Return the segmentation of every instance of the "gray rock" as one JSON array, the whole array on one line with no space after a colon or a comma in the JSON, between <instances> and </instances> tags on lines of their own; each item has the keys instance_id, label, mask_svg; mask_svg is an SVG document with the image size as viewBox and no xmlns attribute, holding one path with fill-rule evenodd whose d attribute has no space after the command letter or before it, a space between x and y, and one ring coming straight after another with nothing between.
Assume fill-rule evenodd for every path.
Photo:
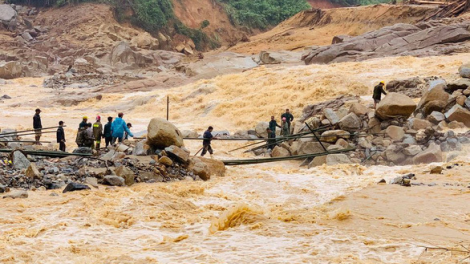
<instances>
[{"instance_id":1,"label":"gray rock","mask_svg":"<svg viewBox=\"0 0 470 264\"><path fill-rule=\"evenodd\" d=\"M445 115L440 112L436 111L433 111L427 118L427 120L435 124L439 124L441 121L445 120Z\"/></svg>"},{"instance_id":2,"label":"gray rock","mask_svg":"<svg viewBox=\"0 0 470 264\"><path fill-rule=\"evenodd\" d=\"M4 193L9 191L9 188L6 186L2 184L0 184L0 193Z\"/></svg>"},{"instance_id":3,"label":"gray rock","mask_svg":"<svg viewBox=\"0 0 470 264\"><path fill-rule=\"evenodd\" d=\"M341 129L347 131L356 131L360 129L361 127L362 122L360 118L355 114L354 113L350 113L344 117L340 120L340 124L339 124Z\"/></svg>"},{"instance_id":4,"label":"gray rock","mask_svg":"<svg viewBox=\"0 0 470 264\"><path fill-rule=\"evenodd\" d=\"M446 90L450 92L453 92L457 90L464 90L470 87L470 79L464 78L454 81L447 84L447 88Z\"/></svg>"},{"instance_id":5,"label":"gray rock","mask_svg":"<svg viewBox=\"0 0 470 264\"><path fill-rule=\"evenodd\" d=\"M341 121L340 120L338 116L334 110L330 108L325 108L323 111L323 112L325 116L330 122L332 125L336 124Z\"/></svg>"},{"instance_id":6,"label":"gray rock","mask_svg":"<svg viewBox=\"0 0 470 264\"><path fill-rule=\"evenodd\" d=\"M363 148L368 149L372 148L372 144L368 139L364 137L360 137L358 140L358 145L362 147Z\"/></svg>"},{"instance_id":7,"label":"gray rock","mask_svg":"<svg viewBox=\"0 0 470 264\"><path fill-rule=\"evenodd\" d=\"M181 148L173 145L172 146L165 148L165 152L172 158L182 163L187 164L189 160L189 155L190 155L189 151L182 147Z\"/></svg>"},{"instance_id":8,"label":"gray rock","mask_svg":"<svg viewBox=\"0 0 470 264\"><path fill-rule=\"evenodd\" d=\"M388 146L385 152L385 157L386 155L387 160L392 162L395 164L400 164L404 161L405 161L407 157L406 156L404 152L399 149L398 149L396 145L391 145L389 146Z\"/></svg>"},{"instance_id":9,"label":"gray rock","mask_svg":"<svg viewBox=\"0 0 470 264\"><path fill-rule=\"evenodd\" d=\"M29 42L35 39L30 35L30 33L26 31L24 32L23 32L21 36L22 36L22 37L25 41Z\"/></svg>"},{"instance_id":10,"label":"gray rock","mask_svg":"<svg viewBox=\"0 0 470 264\"><path fill-rule=\"evenodd\" d=\"M147 142L146 138L145 140L140 141L135 144L135 149L134 147L133 152L132 154L136 156L145 156L147 155L147 151L145 147L146 145L146 140Z\"/></svg>"},{"instance_id":11,"label":"gray rock","mask_svg":"<svg viewBox=\"0 0 470 264\"><path fill-rule=\"evenodd\" d=\"M301 144L298 150L298 155L312 154L324 152L325 151L319 142L308 142Z\"/></svg>"},{"instance_id":12,"label":"gray rock","mask_svg":"<svg viewBox=\"0 0 470 264\"><path fill-rule=\"evenodd\" d=\"M13 152L13 168L16 169L20 170L27 169L30 165L31 164L30 162L22 152L17 150Z\"/></svg>"},{"instance_id":13,"label":"gray rock","mask_svg":"<svg viewBox=\"0 0 470 264\"><path fill-rule=\"evenodd\" d=\"M290 156L290 155L289 151L284 148L277 146L272 150L271 156L272 154L272 157L286 157Z\"/></svg>"},{"instance_id":14,"label":"gray rock","mask_svg":"<svg viewBox=\"0 0 470 264\"><path fill-rule=\"evenodd\" d=\"M401 141L403 138L405 134L404 130L402 127L396 126L389 126L386 130L387 135L393 140L396 141Z\"/></svg>"},{"instance_id":15,"label":"gray rock","mask_svg":"<svg viewBox=\"0 0 470 264\"><path fill-rule=\"evenodd\" d=\"M468 64L463 64L463 65L459 67L459 73L462 78L470 78L470 63L466 63Z\"/></svg>"},{"instance_id":16,"label":"gray rock","mask_svg":"<svg viewBox=\"0 0 470 264\"><path fill-rule=\"evenodd\" d=\"M6 198L18 199L19 198L28 198L28 192L26 191L17 191L17 192L7 195L3 196L4 200Z\"/></svg>"},{"instance_id":17,"label":"gray rock","mask_svg":"<svg viewBox=\"0 0 470 264\"><path fill-rule=\"evenodd\" d=\"M12 7L12 6L5 4L0 4L0 22L9 22L14 19L17 15L17 13Z\"/></svg>"},{"instance_id":18,"label":"gray rock","mask_svg":"<svg viewBox=\"0 0 470 264\"><path fill-rule=\"evenodd\" d=\"M23 72L23 67L20 62L16 61L10 61L8 62L0 61L0 78L5 79L12 79L17 78L22 76Z\"/></svg>"},{"instance_id":19,"label":"gray rock","mask_svg":"<svg viewBox=\"0 0 470 264\"><path fill-rule=\"evenodd\" d=\"M411 145L413 145L417 144L417 143L414 137L410 135L406 134L405 135L403 139L403 143Z\"/></svg>"},{"instance_id":20,"label":"gray rock","mask_svg":"<svg viewBox=\"0 0 470 264\"><path fill-rule=\"evenodd\" d=\"M408 156L414 156L421 152L422 150L420 146L416 145L411 145L413 146L410 146L404 149L404 154Z\"/></svg>"},{"instance_id":21,"label":"gray rock","mask_svg":"<svg viewBox=\"0 0 470 264\"><path fill-rule=\"evenodd\" d=\"M104 177L104 182L109 185L114 186L123 186L125 185L125 181L124 178L114 175L109 175Z\"/></svg>"}]
</instances>

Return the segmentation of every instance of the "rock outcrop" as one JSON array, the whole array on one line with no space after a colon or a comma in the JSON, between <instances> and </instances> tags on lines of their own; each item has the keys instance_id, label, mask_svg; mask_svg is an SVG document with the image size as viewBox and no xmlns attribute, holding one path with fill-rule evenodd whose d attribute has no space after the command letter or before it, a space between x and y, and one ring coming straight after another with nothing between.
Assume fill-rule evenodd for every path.
<instances>
[{"instance_id":1,"label":"rock outcrop","mask_svg":"<svg viewBox=\"0 0 470 264\"><path fill-rule=\"evenodd\" d=\"M424 56L446 54L459 49L463 46L465 41L470 39L469 22L448 25L444 24L423 28L408 24L397 24L366 33L359 36L344 40L343 42L323 47L313 47L310 52L306 53L302 58L306 64L323 64L335 62L356 61L379 57L404 55L413 56ZM445 45L452 43L452 45Z\"/></svg>"}]
</instances>

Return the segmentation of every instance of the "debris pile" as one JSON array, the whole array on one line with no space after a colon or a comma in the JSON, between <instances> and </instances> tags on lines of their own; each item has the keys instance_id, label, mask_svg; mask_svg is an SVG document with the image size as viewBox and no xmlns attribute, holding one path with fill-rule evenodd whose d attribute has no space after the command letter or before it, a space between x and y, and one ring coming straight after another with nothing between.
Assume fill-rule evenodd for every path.
<instances>
[{"instance_id":1,"label":"debris pile","mask_svg":"<svg viewBox=\"0 0 470 264\"><path fill-rule=\"evenodd\" d=\"M23 151L12 149L12 153L3 155L0 164L0 192L7 192L10 188L33 189L61 189L65 192L79 190L86 190L88 185L96 188L100 184L115 186L130 186L136 183L147 183L192 180L208 180L214 175L223 176L225 172L225 166L221 161L199 157L191 157L189 152L183 145L183 139L181 133L174 125L163 119L153 119L149 125L149 129L153 134L149 134L148 138L135 143L127 140L94 156L77 157L73 156L60 159L40 157L32 155L25 155Z\"/></svg>"}]
</instances>

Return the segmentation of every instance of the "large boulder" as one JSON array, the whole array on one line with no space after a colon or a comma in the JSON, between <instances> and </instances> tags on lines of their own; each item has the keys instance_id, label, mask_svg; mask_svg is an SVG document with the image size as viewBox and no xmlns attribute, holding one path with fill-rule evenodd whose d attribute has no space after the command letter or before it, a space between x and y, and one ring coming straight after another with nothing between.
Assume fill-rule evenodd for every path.
<instances>
[{"instance_id":1,"label":"large boulder","mask_svg":"<svg viewBox=\"0 0 470 264\"><path fill-rule=\"evenodd\" d=\"M275 146L271 154L273 158L274 157L286 157L290 156L290 151L282 147L278 146Z\"/></svg>"},{"instance_id":2,"label":"large boulder","mask_svg":"<svg viewBox=\"0 0 470 264\"><path fill-rule=\"evenodd\" d=\"M431 143L429 147L425 150L418 154L413 158L413 163L415 164L428 163L437 162L441 162L443 161L441 147L433 143Z\"/></svg>"},{"instance_id":3,"label":"large boulder","mask_svg":"<svg viewBox=\"0 0 470 264\"><path fill-rule=\"evenodd\" d=\"M128 43L124 42L120 42L112 49L109 57L110 63L113 66L124 69L135 69L140 67L144 67L154 63L153 59L136 52L131 49Z\"/></svg>"},{"instance_id":4,"label":"large boulder","mask_svg":"<svg viewBox=\"0 0 470 264\"><path fill-rule=\"evenodd\" d=\"M259 122L256 126L255 130L258 137L264 138L268 138L267 128L269 128L269 123L267 122Z\"/></svg>"},{"instance_id":5,"label":"large boulder","mask_svg":"<svg viewBox=\"0 0 470 264\"><path fill-rule=\"evenodd\" d=\"M330 130L323 132L321 135L321 139L319 139L323 142L334 143L340 138L347 139L349 139L350 135L352 135L348 132L343 130Z\"/></svg>"},{"instance_id":6,"label":"large boulder","mask_svg":"<svg viewBox=\"0 0 470 264\"><path fill-rule=\"evenodd\" d=\"M14 170L15 169L21 170L23 169L27 169L30 165L31 163L21 151L18 150L13 152L12 161Z\"/></svg>"},{"instance_id":7,"label":"large boulder","mask_svg":"<svg viewBox=\"0 0 470 264\"><path fill-rule=\"evenodd\" d=\"M22 73L22 67L21 63L16 61L12 61L6 62L2 61L1 63L0 61L0 79L12 79L16 78L21 77Z\"/></svg>"},{"instance_id":8,"label":"large boulder","mask_svg":"<svg viewBox=\"0 0 470 264\"><path fill-rule=\"evenodd\" d=\"M147 139L147 144L155 148L160 149L164 149L173 145L180 147L184 145L183 140L182 134L173 124L166 120L161 118L153 118L150 122L148 126Z\"/></svg>"},{"instance_id":9,"label":"large boulder","mask_svg":"<svg viewBox=\"0 0 470 264\"><path fill-rule=\"evenodd\" d=\"M145 32L144 32L132 38L131 43L132 46L143 49L156 50L159 48L159 40L155 38L152 37L149 33Z\"/></svg>"},{"instance_id":10,"label":"large boulder","mask_svg":"<svg viewBox=\"0 0 470 264\"><path fill-rule=\"evenodd\" d=\"M222 161L217 160L213 159L209 159L201 157L192 157L189 163L188 170L193 172L194 174L198 176L203 180L209 180L211 176L224 176L225 174L225 166Z\"/></svg>"},{"instance_id":11,"label":"large boulder","mask_svg":"<svg viewBox=\"0 0 470 264\"><path fill-rule=\"evenodd\" d=\"M409 97L405 95L396 93L389 93L377 106L376 114L380 119L385 120L400 117L408 118L416 109L416 105L413 100Z\"/></svg>"},{"instance_id":12,"label":"large boulder","mask_svg":"<svg viewBox=\"0 0 470 264\"><path fill-rule=\"evenodd\" d=\"M462 78L470 78L470 63L466 63L459 67L459 73Z\"/></svg>"},{"instance_id":13,"label":"large boulder","mask_svg":"<svg viewBox=\"0 0 470 264\"><path fill-rule=\"evenodd\" d=\"M360 129L361 127L362 122L360 118L354 113L349 113L341 119L339 125L342 130L349 131L356 131Z\"/></svg>"},{"instance_id":14,"label":"large boulder","mask_svg":"<svg viewBox=\"0 0 470 264\"><path fill-rule=\"evenodd\" d=\"M12 6L5 4L0 4L0 22L2 22L7 25L9 24L7 23L14 19L17 15L17 13L12 7Z\"/></svg>"},{"instance_id":15,"label":"large boulder","mask_svg":"<svg viewBox=\"0 0 470 264\"><path fill-rule=\"evenodd\" d=\"M455 121L464 123L467 127L470 127L470 111L464 108L459 105L454 105L450 110L445 113L445 116L448 121Z\"/></svg>"},{"instance_id":16,"label":"large boulder","mask_svg":"<svg viewBox=\"0 0 470 264\"><path fill-rule=\"evenodd\" d=\"M313 154L318 153L325 152L325 151L319 142L306 142L301 145L298 152L298 155Z\"/></svg>"},{"instance_id":17,"label":"large boulder","mask_svg":"<svg viewBox=\"0 0 470 264\"><path fill-rule=\"evenodd\" d=\"M434 111L438 111L439 112L443 110L446 106L450 95L445 91L446 85L441 83L435 86L431 89L426 92L421 99L417 107L418 110L426 116L430 114Z\"/></svg>"}]
</instances>

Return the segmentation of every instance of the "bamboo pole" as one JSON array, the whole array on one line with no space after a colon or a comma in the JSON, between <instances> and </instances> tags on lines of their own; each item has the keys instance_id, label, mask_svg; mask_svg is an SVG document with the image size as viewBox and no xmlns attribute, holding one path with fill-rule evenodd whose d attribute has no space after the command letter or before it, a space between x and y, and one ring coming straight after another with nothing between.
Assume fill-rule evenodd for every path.
<instances>
[{"instance_id":1,"label":"bamboo pole","mask_svg":"<svg viewBox=\"0 0 470 264\"><path fill-rule=\"evenodd\" d=\"M27 130L12 132L4 133L0 133L0 136L10 135L23 134L21 133L32 132L36 132L38 130L42 130L40 131L44 130L55 129L59 127L60 126L57 126L53 127L49 127L38 129ZM62 126L65 127L67 126Z\"/></svg>"}]
</instances>

